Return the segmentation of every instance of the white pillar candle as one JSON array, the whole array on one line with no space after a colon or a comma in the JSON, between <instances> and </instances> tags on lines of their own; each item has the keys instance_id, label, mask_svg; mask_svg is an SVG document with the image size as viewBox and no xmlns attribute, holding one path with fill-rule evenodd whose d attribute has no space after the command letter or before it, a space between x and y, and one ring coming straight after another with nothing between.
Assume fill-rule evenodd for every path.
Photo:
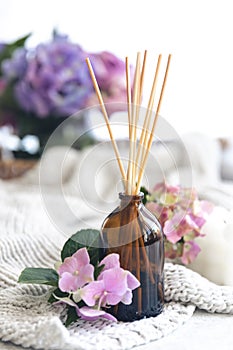
<instances>
[{"instance_id":1,"label":"white pillar candle","mask_svg":"<svg viewBox=\"0 0 233 350\"><path fill-rule=\"evenodd\" d=\"M201 231L206 235L196 240L200 247L201 251L195 261L189 265L190 268L207 278L211 281L221 285L233 285L233 213L226 209L218 206L216 206Z\"/></svg>"}]
</instances>

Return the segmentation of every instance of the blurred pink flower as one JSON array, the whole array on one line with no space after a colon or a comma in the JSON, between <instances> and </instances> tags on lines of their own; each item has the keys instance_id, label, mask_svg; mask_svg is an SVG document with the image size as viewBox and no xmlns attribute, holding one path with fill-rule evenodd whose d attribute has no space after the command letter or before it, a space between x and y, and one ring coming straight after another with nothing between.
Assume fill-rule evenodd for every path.
<instances>
[{"instance_id":1,"label":"blurred pink flower","mask_svg":"<svg viewBox=\"0 0 233 350\"><path fill-rule=\"evenodd\" d=\"M199 246L193 241L187 241L189 242L185 242L183 247L183 251L182 255L181 260L184 264L189 264L193 261L194 261L197 256L201 250Z\"/></svg>"},{"instance_id":2,"label":"blurred pink flower","mask_svg":"<svg viewBox=\"0 0 233 350\"><path fill-rule=\"evenodd\" d=\"M165 256L174 259L178 257L183 257L183 261L189 262L194 260L198 254L200 250L199 246L194 241L195 238L199 236L203 236L201 230L213 208L213 204L207 201L197 199L199 198L196 190L192 188L183 188L180 186L171 186L165 183L158 183L149 195L147 199L146 207L152 212L153 212L160 222L166 237L165 246Z\"/></svg>"},{"instance_id":3,"label":"blurred pink flower","mask_svg":"<svg viewBox=\"0 0 233 350\"><path fill-rule=\"evenodd\" d=\"M90 259L86 248L81 248L74 254L70 257L67 257L58 269L59 277L60 275L59 284L59 288L64 292L75 292L79 288L83 287L85 284L94 280L94 266L90 264Z\"/></svg>"},{"instance_id":4,"label":"blurred pink flower","mask_svg":"<svg viewBox=\"0 0 233 350\"><path fill-rule=\"evenodd\" d=\"M105 105L109 116L114 112L122 111L127 110L126 86L125 73L125 65L124 61L119 58L114 54L107 51L97 53L93 53L89 55L96 77L99 86L102 94ZM98 100L94 92L90 97L88 103L89 106L98 105ZM130 72L133 72L132 67ZM133 79L132 82L133 85Z\"/></svg>"},{"instance_id":5,"label":"blurred pink flower","mask_svg":"<svg viewBox=\"0 0 233 350\"><path fill-rule=\"evenodd\" d=\"M164 225L163 230L166 237L170 242L175 243L179 241L184 234L185 229L185 225L187 227L185 224L184 213L180 212L182 213L176 213L171 220L167 220Z\"/></svg>"}]
</instances>

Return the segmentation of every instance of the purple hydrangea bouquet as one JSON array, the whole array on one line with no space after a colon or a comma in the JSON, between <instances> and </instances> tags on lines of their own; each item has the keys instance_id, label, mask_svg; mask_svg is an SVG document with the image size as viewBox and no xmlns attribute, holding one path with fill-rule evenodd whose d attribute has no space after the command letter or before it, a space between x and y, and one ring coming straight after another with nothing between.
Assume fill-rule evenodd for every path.
<instances>
[{"instance_id":1,"label":"purple hydrangea bouquet","mask_svg":"<svg viewBox=\"0 0 233 350\"><path fill-rule=\"evenodd\" d=\"M14 126L17 133L21 136L32 133L41 136L45 135L44 144L53 130L67 117L97 103L85 59L88 55L91 58L107 108L110 116L117 104L111 104L111 102L126 102L126 94L124 62L113 54L107 51L96 53L87 52L79 45L70 41L68 37L54 33L51 41L47 43L42 43L31 49L26 48L26 41L29 35L10 44L0 44L0 125L9 124Z\"/></svg>"},{"instance_id":2,"label":"purple hydrangea bouquet","mask_svg":"<svg viewBox=\"0 0 233 350\"><path fill-rule=\"evenodd\" d=\"M68 239L61 252L61 261L55 262L55 268L25 268L19 277L19 283L51 285L51 293L48 302L56 304L65 304L67 311L66 316L64 321L66 326L74 322L79 318L90 321L98 319L99 317L107 319L111 321L117 321L115 317L108 312L109 307L118 305L120 302L127 305L131 304L133 296L133 291L138 288L140 284L136 277L129 271L121 268L118 254L113 253L106 256L101 260L99 259L100 251L98 244L101 233L97 230L88 229L79 231Z\"/></svg>"},{"instance_id":3,"label":"purple hydrangea bouquet","mask_svg":"<svg viewBox=\"0 0 233 350\"><path fill-rule=\"evenodd\" d=\"M196 190L192 188L184 188L180 186L174 186L164 183L158 183L150 193L144 188L143 191L146 195L146 206L159 220L163 228L165 239L165 257L170 259L173 261L179 261L186 265L194 261L201 250L195 239L204 236L202 232L202 228L213 209L213 204L205 200L200 200Z\"/></svg>"}]
</instances>

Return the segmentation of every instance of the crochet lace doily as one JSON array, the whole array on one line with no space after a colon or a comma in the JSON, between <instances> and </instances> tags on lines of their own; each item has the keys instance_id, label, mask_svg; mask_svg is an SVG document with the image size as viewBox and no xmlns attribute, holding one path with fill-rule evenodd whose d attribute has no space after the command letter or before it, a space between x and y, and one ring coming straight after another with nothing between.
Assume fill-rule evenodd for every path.
<instances>
[{"instance_id":1,"label":"crochet lace doily","mask_svg":"<svg viewBox=\"0 0 233 350\"><path fill-rule=\"evenodd\" d=\"M128 349L156 340L170 333L188 320L192 315L196 307L212 312L226 313L233 314L233 288L218 286L205 279L198 274L182 266L169 263L165 264L165 296L166 302L163 313L154 318L144 319L130 323L113 323L102 320L93 322L79 321L74 324L68 329L63 325L62 320L64 316L64 305L56 306L46 303L50 292L49 287L36 285L20 285L16 282L22 269L26 266L52 267L59 256L59 248L54 246L50 240L42 235L32 236L11 234L10 237L5 236L0 241L0 339L27 347L38 349L75 350L83 349L88 350L96 350L107 349L111 350Z\"/></svg>"}]
</instances>

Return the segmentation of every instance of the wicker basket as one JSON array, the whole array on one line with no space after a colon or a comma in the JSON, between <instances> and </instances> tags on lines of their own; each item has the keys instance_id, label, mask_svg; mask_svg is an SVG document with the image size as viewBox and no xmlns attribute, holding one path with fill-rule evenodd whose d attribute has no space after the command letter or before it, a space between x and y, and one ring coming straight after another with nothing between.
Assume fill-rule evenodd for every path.
<instances>
[{"instance_id":1,"label":"wicker basket","mask_svg":"<svg viewBox=\"0 0 233 350\"><path fill-rule=\"evenodd\" d=\"M14 160L1 160L0 158L0 178L6 180L22 176L25 172L32 168L36 163L36 161L34 160L12 159Z\"/></svg>"}]
</instances>

